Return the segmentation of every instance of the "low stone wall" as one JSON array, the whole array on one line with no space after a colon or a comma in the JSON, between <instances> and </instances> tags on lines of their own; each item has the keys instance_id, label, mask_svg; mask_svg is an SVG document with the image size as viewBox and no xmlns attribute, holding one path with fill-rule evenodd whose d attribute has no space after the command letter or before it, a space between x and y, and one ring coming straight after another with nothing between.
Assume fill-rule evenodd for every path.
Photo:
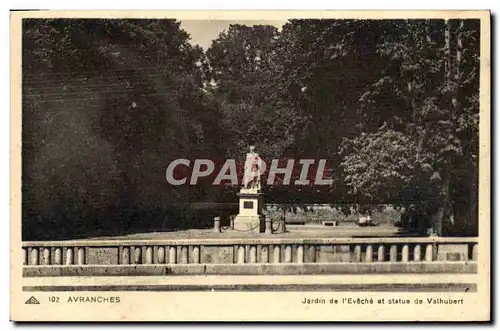
<instances>
[{"instance_id":1,"label":"low stone wall","mask_svg":"<svg viewBox=\"0 0 500 331\"><path fill-rule=\"evenodd\" d=\"M91 266L87 265L81 266L26 266L23 270L23 277L47 277L62 276L66 277L83 276L169 276L206 275L322 275L345 274L399 274L403 273L420 274L438 274L442 273L451 274L470 274L477 273L477 264L473 262L429 262L411 263L405 262L395 263L391 262L385 263L376 262L372 263L313 263L295 264L291 263L269 264L198 264L154 265L135 265Z\"/></svg>"},{"instance_id":2,"label":"low stone wall","mask_svg":"<svg viewBox=\"0 0 500 331\"><path fill-rule=\"evenodd\" d=\"M143 274L263 274L368 273L458 272L463 273L476 272L477 248L477 238L441 238L437 237L413 238L316 238L312 239L278 238L269 238L248 239L209 239L101 241L95 240L44 242L23 242L24 276L57 275Z\"/></svg>"}]
</instances>

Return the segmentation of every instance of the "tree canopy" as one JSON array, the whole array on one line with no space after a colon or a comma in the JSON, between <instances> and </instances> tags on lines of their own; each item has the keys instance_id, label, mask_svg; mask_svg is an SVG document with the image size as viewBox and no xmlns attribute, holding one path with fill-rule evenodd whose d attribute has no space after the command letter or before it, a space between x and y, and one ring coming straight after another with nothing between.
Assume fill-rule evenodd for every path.
<instances>
[{"instance_id":1,"label":"tree canopy","mask_svg":"<svg viewBox=\"0 0 500 331\"><path fill-rule=\"evenodd\" d=\"M68 235L84 234L87 229L101 229L104 233L122 225L125 229L153 227L178 205L201 201L233 202L238 188L225 185L215 187L203 182L196 186L169 186L165 180L165 168L176 158L223 160L229 158L242 159L249 145L254 144L263 158L326 159L333 186L284 187L279 185L266 188L266 202L370 204L389 203L406 207L411 204L441 234L477 232L477 203L479 96L479 20L290 20L280 28L269 25L247 26L235 23L219 35L206 51L192 42L177 20L126 19L25 19L23 25L23 236L39 238L47 227L63 227Z\"/></svg>"}]
</instances>

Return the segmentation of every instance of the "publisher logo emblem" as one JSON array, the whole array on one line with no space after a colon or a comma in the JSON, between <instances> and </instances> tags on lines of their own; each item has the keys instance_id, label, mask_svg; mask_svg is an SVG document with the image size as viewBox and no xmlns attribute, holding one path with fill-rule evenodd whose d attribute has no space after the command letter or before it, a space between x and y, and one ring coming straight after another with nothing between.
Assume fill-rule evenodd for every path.
<instances>
[{"instance_id":1,"label":"publisher logo emblem","mask_svg":"<svg viewBox=\"0 0 500 331\"><path fill-rule=\"evenodd\" d=\"M40 302L33 296L32 296L24 303L27 304L40 304Z\"/></svg>"}]
</instances>

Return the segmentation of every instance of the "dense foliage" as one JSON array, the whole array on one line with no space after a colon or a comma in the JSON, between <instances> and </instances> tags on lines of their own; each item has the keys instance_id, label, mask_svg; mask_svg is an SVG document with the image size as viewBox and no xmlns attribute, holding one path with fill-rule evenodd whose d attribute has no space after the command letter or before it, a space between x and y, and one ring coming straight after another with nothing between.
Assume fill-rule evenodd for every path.
<instances>
[{"instance_id":1,"label":"dense foliage","mask_svg":"<svg viewBox=\"0 0 500 331\"><path fill-rule=\"evenodd\" d=\"M282 27L232 25L217 38L207 50L193 44L176 20L29 20L23 22L23 234L26 238L59 237L111 232L115 228L127 232L165 225L165 218L187 221L185 226L196 226L191 221L201 216L174 218L192 203L201 201L234 202L237 187L225 186L213 187L208 181L196 186L170 186L165 180L165 170L171 160L203 158L221 162L228 158L242 159L249 144L255 144L264 158L327 159L333 186L266 187L266 200L271 202L369 204L390 203L408 208L441 234L464 233L473 234L477 229L477 192L479 97L479 20L291 20Z\"/></svg>"}]
</instances>

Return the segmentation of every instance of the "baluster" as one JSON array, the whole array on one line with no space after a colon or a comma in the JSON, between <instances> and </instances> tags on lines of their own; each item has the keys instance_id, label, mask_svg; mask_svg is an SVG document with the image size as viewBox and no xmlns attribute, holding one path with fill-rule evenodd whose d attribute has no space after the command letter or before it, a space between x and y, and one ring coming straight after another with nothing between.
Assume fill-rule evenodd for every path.
<instances>
[{"instance_id":1,"label":"baluster","mask_svg":"<svg viewBox=\"0 0 500 331\"><path fill-rule=\"evenodd\" d=\"M361 253L361 247L360 245L356 245L354 251L354 262L361 262L362 258Z\"/></svg>"},{"instance_id":2,"label":"baluster","mask_svg":"<svg viewBox=\"0 0 500 331\"><path fill-rule=\"evenodd\" d=\"M200 262L200 247L198 246L194 246L192 250L192 263L197 264L201 263Z\"/></svg>"},{"instance_id":3,"label":"baluster","mask_svg":"<svg viewBox=\"0 0 500 331\"><path fill-rule=\"evenodd\" d=\"M261 258L262 263L269 263L269 247L268 245L264 245L260 247L262 248L261 249L262 259Z\"/></svg>"},{"instance_id":4,"label":"baluster","mask_svg":"<svg viewBox=\"0 0 500 331\"><path fill-rule=\"evenodd\" d=\"M166 245L165 248L165 263L167 264L171 262L169 262L170 256L170 246Z\"/></svg>"},{"instance_id":5,"label":"baluster","mask_svg":"<svg viewBox=\"0 0 500 331\"><path fill-rule=\"evenodd\" d=\"M181 254L180 259L181 259L180 263L187 264L188 262L188 247L186 246L181 246L180 250L181 252Z\"/></svg>"},{"instance_id":6,"label":"baluster","mask_svg":"<svg viewBox=\"0 0 500 331\"><path fill-rule=\"evenodd\" d=\"M249 253L249 257L250 263L256 263L257 261L257 247L253 245L250 248Z\"/></svg>"},{"instance_id":7,"label":"baluster","mask_svg":"<svg viewBox=\"0 0 500 331\"><path fill-rule=\"evenodd\" d=\"M142 256L142 247L133 247L133 264L141 264Z\"/></svg>"},{"instance_id":8,"label":"baluster","mask_svg":"<svg viewBox=\"0 0 500 331\"><path fill-rule=\"evenodd\" d=\"M309 245L308 249L310 260L310 262L314 263L317 262L317 250L316 246L312 245Z\"/></svg>"},{"instance_id":9,"label":"baluster","mask_svg":"<svg viewBox=\"0 0 500 331\"><path fill-rule=\"evenodd\" d=\"M163 246L159 246L158 248L157 246L157 262L162 264L165 263L165 250Z\"/></svg>"},{"instance_id":10,"label":"baluster","mask_svg":"<svg viewBox=\"0 0 500 331\"><path fill-rule=\"evenodd\" d=\"M146 260L147 256L146 251L147 246L141 246L140 249L140 258L141 256L139 264L146 264Z\"/></svg>"},{"instance_id":11,"label":"baluster","mask_svg":"<svg viewBox=\"0 0 500 331\"><path fill-rule=\"evenodd\" d=\"M130 257L130 247L123 247L122 250L122 264L127 265L131 264Z\"/></svg>"},{"instance_id":12,"label":"baluster","mask_svg":"<svg viewBox=\"0 0 500 331\"><path fill-rule=\"evenodd\" d=\"M169 251L169 263L172 264L176 264L177 256L177 251L175 246L170 246Z\"/></svg>"},{"instance_id":13,"label":"baluster","mask_svg":"<svg viewBox=\"0 0 500 331\"><path fill-rule=\"evenodd\" d=\"M285 258L284 256L285 261L283 262L287 263L291 263L292 261L292 246L290 245L286 245L285 248Z\"/></svg>"},{"instance_id":14,"label":"baluster","mask_svg":"<svg viewBox=\"0 0 500 331\"><path fill-rule=\"evenodd\" d=\"M403 245L402 250L402 262L408 262L409 260L409 248L408 244L404 244L406 245Z\"/></svg>"},{"instance_id":15,"label":"baluster","mask_svg":"<svg viewBox=\"0 0 500 331\"><path fill-rule=\"evenodd\" d=\"M148 264L152 264L153 262L153 248L151 246L147 246L149 247L146 247L145 255L145 263Z\"/></svg>"},{"instance_id":16,"label":"baluster","mask_svg":"<svg viewBox=\"0 0 500 331\"><path fill-rule=\"evenodd\" d=\"M241 245L239 247L238 245L238 250L237 263L241 264L245 263L245 246Z\"/></svg>"},{"instance_id":17,"label":"baluster","mask_svg":"<svg viewBox=\"0 0 500 331\"><path fill-rule=\"evenodd\" d=\"M385 260L385 247L382 243L380 246L379 244L377 255L378 262L384 262Z\"/></svg>"},{"instance_id":18,"label":"baluster","mask_svg":"<svg viewBox=\"0 0 500 331\"><path fill-rule=\"evenodd\" d=\"M44 265L49 265L51 264L50 257L50 249L48 248L43 248L42 263Z\"/></svg>"},{"instance_id":19,"label":"baluster","mask_svg":"<svg viewBox=\"0 0 500 331\"><path fill-rule=\"evenodd\" d=\"M62 263L62 258L61 247L60 249L59 247L55 249L54 256L54 264L59 265L63 264Z\"/></svg>"},{"instance_id":20,"label":"baluster","mask_svg":"<svg viewBox=\"0 0 500 331\"><path fill-rule=\"evenodd\" d=\"M38 249L36 248L32 248L30 252L30 265L38 265L39 261L39 256Z\"/></svg>"},{"instance_id":21,"label":"baluster","mask_svg":"<svg viewBox=\"0 0 500 331\"><path fill-rule=\"evenodd\" d=\"M74 258L73 249L72 247L68 247L66 250L66 259L65 264L68 265L73 265L74 263Z\"/></svg>"},{"instance_id":22,"label":"baluster","mask_svg":"<svg viewBox=\"0 0 500 331\"><path fill-rule=\"evenodd\" d=\"M397 260L398 251L397 250L397 245L393 244L395 245L391 245L389 253L390 257L390 261L392 262L396 262Z\"/></svg>"},{"instance_id":23,"label":"baluster","mask_svg":"<svg viewBox=\"0 0 500 331\"><path fill-rule=\"evenodd\" d=\"M372 245L367 245L366 250L366 254L365 258L366 262L372 262L373 260L373 249Z\"/></svg>"},{"instance_id":24,"label":"baluster","mask_svg":"<svg viewBox=\"0 0 500 331\"><path fill-rule=\"evenodd\" d=\"M304 263L304 246L302 245L298 245L297 248L297 263Z\"/></svg>"},{"instance_id":25,"label":"baluster","mask_svg":"<svg viewBox=\"0 0 500 331\"><path fill-rule=\"evenodd\" d=\"M84 265L85 263L85 249L83 248L78 248L77 257L77 261L78 265Z\"/></svg>"},{"instance_id":26,"label":"baluster","mask_svg":"<svg viewBox=\"0 0 500 331\"><path fill-rule=\"evenodd\" d=\"M274 247L273 254L273 262L276 263L280 263L281 261L281 247L279 245L275 245Z\"/></svg>"},{"instance_id":27,"label":"baluster","mask_svg":"<svg viewBox=\"0 0 500 331\"><path fill-rule=\"evenodd\" d=\"M421 246L420 244L416 244L414 248L414 261L416 262L420 262L421 260Z\"/></svg>"},{"instance_id":28,"label":"baluster","mask_svg":"<svg viewBox=\"0 0 500 331\"><path fill-rule=\"evenodd\" d=\"M433 245L431 244L427 244L425 254L425 260L428 261L428 262L433 261Z\"/></svg>"},{"instance_id":29,"label":"baluster","mask_svg":"<svg viewBox=\"0 0 500 331\"><path fill-rule=\"evenodd\" d=\"M23 260L23 265L27 265L28 263L28 257L27 250L26 248L22 248Z\"/></svg>"}]
</instances>

